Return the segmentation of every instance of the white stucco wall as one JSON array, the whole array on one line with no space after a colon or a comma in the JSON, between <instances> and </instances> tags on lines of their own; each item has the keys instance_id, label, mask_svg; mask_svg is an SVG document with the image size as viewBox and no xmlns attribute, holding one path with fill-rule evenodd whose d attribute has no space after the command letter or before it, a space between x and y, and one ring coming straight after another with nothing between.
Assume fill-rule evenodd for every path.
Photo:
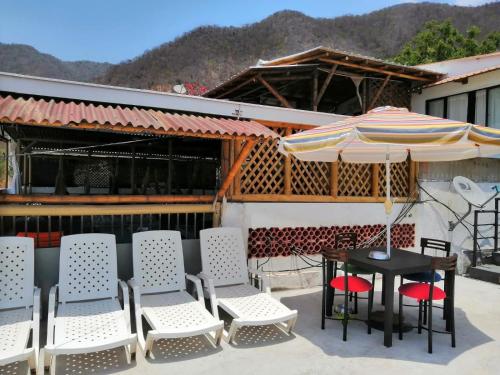
<instances>
[{"instance_id":1,"label":"white stucco wall","mask_svg":"<svg viewBox=\"0 0 500 375\"><path fill-rule=\"evenodd\" d=\"M425 106L427 100L434 99L481 89L498 85L500 85L500 70L498 70L476 76L470 77L467 84L463 84L459 82L451 82L435 86L428 87L423 89L421 94L416 93L412 95L411 106L412 111L419 113L425 114Z\"/></svg>"},{"instance_id":2,"label":"white stucco wall","mask_svg":"<svg viewBox=\"0 0 500 375\"><path fill-rule=\"evenodd\" d=\"M310 227L319 226L385 224L385 213L383 204L378 203L237 203L223 203L221 221L222 226L240 227L246 242L248 235L248 229L267 227ZM304 287L320 284L320 268L311 268L297 272L277 272L277 271L297 269L308 266L300 258L292 256L285 257L274 257L264 265L264 270L271 272L273 287ZM402 208L403 204L394 204L393 218L397 216ZM416 223L412 213L402 223ZM251 259L251 265L257 267L257 259ZM312 256L313 259L320 260L320 256ZM260 259L260 264L267 259Z\"/></svg>"}]
</instances>

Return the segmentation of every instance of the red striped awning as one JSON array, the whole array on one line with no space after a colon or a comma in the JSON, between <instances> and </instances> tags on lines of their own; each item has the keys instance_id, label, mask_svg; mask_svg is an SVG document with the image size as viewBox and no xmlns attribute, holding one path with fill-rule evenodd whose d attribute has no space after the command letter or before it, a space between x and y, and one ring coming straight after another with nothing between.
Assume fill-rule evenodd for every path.
<instances>
[{"instance_id":1,"label":"red striped awning","mask_svg":"<svg viewBox=\"0 0 500 375\"><path fill-rule=\"evenodd\" d=\"M53 99L47 100L41 99L8 96L0 96L0 122L33 125L55 126L69 128L115 131L119 132L161 135L177 135L216 138L249 137L254 138L277 138L278 135L263 125L255 121L189 114L174 113L161 110L115 105L109 105L57 100Z\"/></svg>"}]
</instances>

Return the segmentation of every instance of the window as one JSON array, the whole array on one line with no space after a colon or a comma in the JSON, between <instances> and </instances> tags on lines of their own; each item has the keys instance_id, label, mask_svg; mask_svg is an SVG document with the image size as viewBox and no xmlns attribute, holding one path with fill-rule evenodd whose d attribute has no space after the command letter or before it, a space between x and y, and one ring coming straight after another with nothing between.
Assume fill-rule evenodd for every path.
<instances>
[{"instance_id":1,"label":"window","mask_svg":"<svg viewBox=\"0 0 500 375\"><path fill-rule=\"evenodd\" d=\"M468 122L500 129L500 86L497 86L464 93L426 101L426 114L433 116L445 118L460 121Z\"/></svg>"},{"instance_id":2,"label":"window","mask_svg":"<svg viewBox=\"0 0 500 375\"><path fill-rule=\"evenodd\" d=\"M486 124L486 108L487 90L483 89L484 90L479 90L475 92L475 117L474 122L475 124L484 125Z\"/></svg>"},{"instance_id":3,"label":"window","mask_svg":"<svg viewBox=\"0 0 500 375\"><path fill-rule=\"evenodd\" d=\"M447 98L447 118L454 120L467 122L468 114L468 93L463 94L451 96Z\"/></svg>"},{"instance_id":4,"label":"window","mask_svg":"<svg viewBox=\"0 0 500 375\"><path fill-rule=\"evenodd\" d=\"M499 87L488 90L487 111L487 125L491 127L500 129L500 87Z\"/></svg>"},{"instance_id":5,"label":"window","mask_svg":"<svg viewBox=\"0 0 500 375\"><path fill-rule=\"evenodd\" d=\"M443 99L436 99L438 100L434 100L428 101L428 103L427 114L433 116L445 118L445 100Z\"/></svg>"}]
</instances>

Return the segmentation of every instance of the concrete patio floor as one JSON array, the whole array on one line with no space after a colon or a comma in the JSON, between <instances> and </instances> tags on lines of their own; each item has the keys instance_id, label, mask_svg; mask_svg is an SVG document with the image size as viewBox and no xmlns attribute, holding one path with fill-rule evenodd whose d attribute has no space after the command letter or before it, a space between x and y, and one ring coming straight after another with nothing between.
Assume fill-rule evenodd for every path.
<instances>
[{"instance_id":1,"label":"concrete patio floor","mask_svg":"<svg viewBox=\"0 0 500 375\"><path fill-rule=\"evenodd\" d=\"M156 359L145 359L140 351L130 366L126 364L124 353L122 349L81 356L58 356L57 374L123 374L131 375L164 374L236 374L240 375L269 374L305 375L338 373L357 374L377 373L396 374L500 374L500 285L488 283L457 276L456 285L456 309L457 347L452 349L450 335L434 334L434 354L427 354L427 338L425 330L420 336L414 330L405 334L403 341L399 341L395 333L392 348L383 347L383 333L375 330L368 336L364 322L351 321L348 328L348 342L343 342L341 338L341 324L337 321L327 321L325 331L320 330L320 310L321 292L319 287L310 289L281 291L273 293L286 305L299 311L299 318L294 335L288 336L273 326L243 329L236 335L237 345L230 345L223 341L221 348L214 349L204 337L174 340L164 340L155 345L154 352ZM0 368L0 374L26 373L25 363ZM406 307L405 312L406 320L416 325L417 319L417 309ZM444 322L439 318L441 311L435 310L435 329L442 329ZM375 310L380 309L380 280L377 280L378 292L376 296ZM359 308L361 319L366 315L366 301L362 300Z\"/></svg>"}]
</instances>

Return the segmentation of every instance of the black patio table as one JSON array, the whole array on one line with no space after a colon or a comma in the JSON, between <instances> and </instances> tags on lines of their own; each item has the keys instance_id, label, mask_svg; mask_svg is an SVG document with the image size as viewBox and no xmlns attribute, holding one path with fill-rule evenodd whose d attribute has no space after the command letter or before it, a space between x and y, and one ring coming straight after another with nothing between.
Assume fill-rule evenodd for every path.
<instances>
[{"instance_id":1,"label":"black patio table","mask_svg":"<svg viewBox=\"0 0 500 375\"><path fill-rule=\"evenodd\" d=\"M384 344L387 348L392 346L394 297L394 285L396 276L427 271L431 270L431 261L432 257L409 251L395 248L391 248L391 260L376 260L368 258L368 254L373 250L382 250L379 248L360 248L350 251L349 256L349 263L383 275L383 300L385 305L384 320ZM327 287L327 301L326 314L331 316L332 312L333 296L333 288ZM333 278L333 262L327 262L327 275L329 281Z\"/></svg>"}]
</instances>

